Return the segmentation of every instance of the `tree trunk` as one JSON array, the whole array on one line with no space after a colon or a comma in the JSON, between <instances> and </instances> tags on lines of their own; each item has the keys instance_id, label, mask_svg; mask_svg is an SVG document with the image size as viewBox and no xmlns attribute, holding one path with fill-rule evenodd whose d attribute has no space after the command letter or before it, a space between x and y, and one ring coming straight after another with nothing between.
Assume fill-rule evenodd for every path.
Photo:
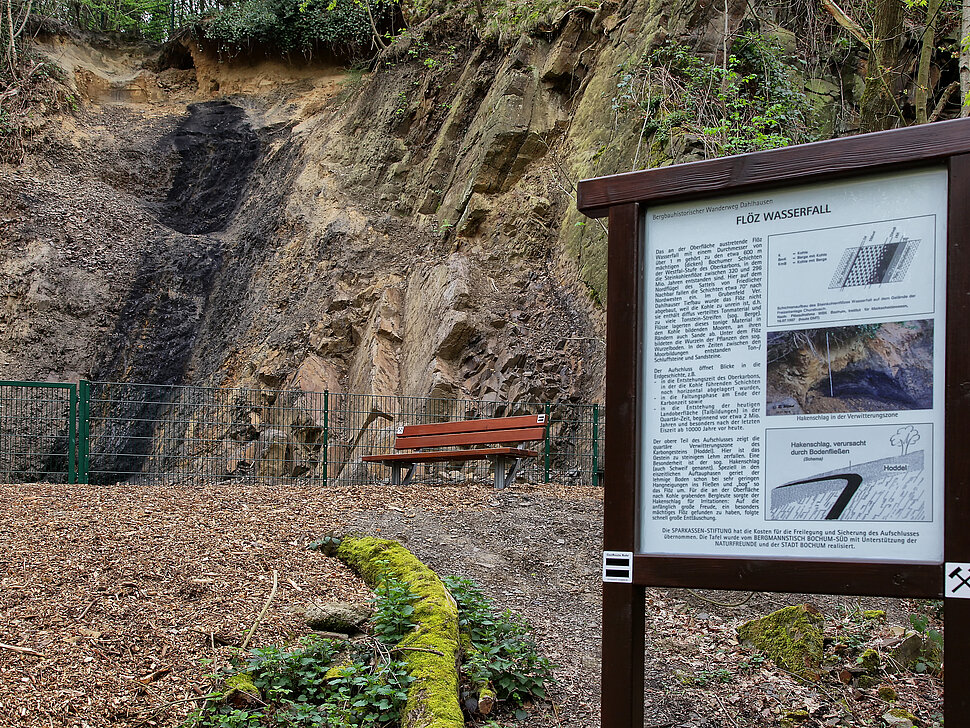
<instances>
[{"instance_id":1,"label":"tree trunk","mask_svg":"<svg viewBox=\"0 0 970 728\"><path fill-rule=\"evenodd\" d=\"M917 123L921 124L927 123L929 112L928 107L932 98L929 79L935 45L935 35L941 8L942 0L928 0L926 14L926 26L923 36L917 73L915 99Z\"/></svg>"},{"instance_id":2,"label":"tree trunk","mask_svg":"<svg viewBox=\"0 0 970 728\"><path fill-rule=\"evenodd\" d=\"M970 105L968 105L968 96L970 96L970 46L967 45L970 41L970 0L963 0L962 6L961 49L959 65L960 78L961 112L961 118L970 115Z\"/></svg>"},{"instance_id":3,"label":"tree trunk","mask_svg":"<svg viewBox=\"0 0 970 728\"><path fill-rule=\"evenodd\" d=\"M878 131L893 128L902 122L900 109L897 100L899 72L899 58L902 42L904 4L902 0L877 0L874 16L874 36L871 44L864 92L861 103L860 132Z\"/></svg>"}]
</instances>

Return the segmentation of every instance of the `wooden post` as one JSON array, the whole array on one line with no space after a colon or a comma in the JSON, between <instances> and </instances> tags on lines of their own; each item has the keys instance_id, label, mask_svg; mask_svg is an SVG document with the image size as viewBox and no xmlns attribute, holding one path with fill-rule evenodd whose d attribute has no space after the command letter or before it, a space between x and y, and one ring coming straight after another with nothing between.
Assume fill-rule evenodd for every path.
<instances>
[{"instance_id":1,"label":"wooden post","mask_svg":"<svg viewBox=\"0 0 970 728\"><path fill-rule=\"evenodd\" d=\"M620 424L607 430L604 495L604 551L635 552L638 534L639 463L634 454L639 451L639 407L641 383L637 352L639 337L630 337L630 331L639 331L641 316L640 284L642 277L639 205L629 204L611 208L609 216L608 306L607 357L611 364L607 370L606 397L607 422ZM645 587L633 584L603 583L601 728L643 728L644 626Z\"/></svg>"},{"instance_id":2,"label":"wooden post","mask_svg":"<svg viewBox=\"0 0 970 728\"><path fill-rule=\"evenodd\" d=\"M946 379L945 466L946 488L944 536L945 562L970 562L970 485L970 459L966 454L967 429L970 417L970 346L962 329L970 320L970 153L949 159L949 178L947 288L947 314ZM952 598L947 590L945 602L946 635L945 639L946 693L944 712L951 725L962 725L970 712L970 655L966 652L970 639L970 598Z\"/></svg>"}]
</instances>

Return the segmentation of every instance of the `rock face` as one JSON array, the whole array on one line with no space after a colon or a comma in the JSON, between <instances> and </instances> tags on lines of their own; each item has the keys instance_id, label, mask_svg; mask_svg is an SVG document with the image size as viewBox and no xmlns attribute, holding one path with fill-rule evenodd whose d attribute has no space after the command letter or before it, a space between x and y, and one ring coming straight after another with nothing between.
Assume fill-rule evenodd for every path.
<instances>
[{"instance_id":1,"label":"rock face","mask_svg":"<svg viewBox=\"0 0 970 728\"><path fill-rule=\"evenodd\" d=\"M870 326L834 328L828 339L810 332L789 332L769 335L769 351L776 348L778 356L769 355L767 404L768 414L783 414L911 409L926 409L932 406L932 383L933 321L911 321Z\"/></svg>"},{"instance_id":2,"label":"rock face","mask_svg":"<svg viewBox=\"0 0 970 728\"><path fill-rule=\"evenodd\" d=\"M0 179L3 228L0 366L20 378L90 376L130 380L177 381L276 389L284 386L459 399L590 401L603 394L605 261L605 228L576 214L574 192L577 179L643 167L644 120L617 116L618 69L636 66L665 38L683 38L712 58L720 51L724 24L733 35L746 22L747 4L731 1L725 10L694 1L675 9L657 0L633 0L570 9L515 40L474 39L462 18L444 13L412 29L417 41L391 45L370 73L358 74L329 63L240 58L230 61L189 40L162 52L41 35L40 47L65 68L68 88L84 101L80 112L38 135L44 145L15 175ZM695 158L698 146L682 139L663 148L652 163ZM797 29L781 16L770 21L775 36L792 45ZM70 330L59 350L48 350L52 332Z\"/></svg>"},{"instance_id":3,"label":"rock face","mask_svg":"<svg viewBox=\"0 0 970 728\"><path fill-rule=\"evenodd\" d=\"M189 105L189 118L183 121L170 139L179 159L178 166L159 216L162 223L179 232L192 234L209 233L224 229L233 213L246 186L259 151L259 142L242 109L223 101Z\"/></svg>"}]
</instances>

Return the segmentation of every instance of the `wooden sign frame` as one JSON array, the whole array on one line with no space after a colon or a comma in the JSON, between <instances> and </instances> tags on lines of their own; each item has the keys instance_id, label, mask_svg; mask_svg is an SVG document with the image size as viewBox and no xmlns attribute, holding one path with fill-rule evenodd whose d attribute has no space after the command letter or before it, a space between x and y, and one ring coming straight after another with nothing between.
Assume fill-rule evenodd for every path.
<instances>
[{"instance_id":1,"label":"wooden sign frame","mask_svg":"<svg viewBox=\"0 0 970 728\"><path fill-rule=\"evenodd\" d=\"M963 646L970 644L970 600L945 594L945 563L970 563L970 447L965 442L970 426L970 344L960 327L970 322L970 118L581 181L578 190L578 209L589 217L609 217L606 434L604 501L604 552L632 555L632 580L603 581L602 683L602 728L643 728L645 586L677 587L946 599L947 693L944 716L956 726L970 710L970 658ZM646 395L641 375L644 269L644 211L665 203L699 200L741 192L774 190L901 171L942 167L947 170L947 230L945 390L943 562L938 564L643 555L638 553L641 473L642 408Z\"/></svg>"}]
</instances>

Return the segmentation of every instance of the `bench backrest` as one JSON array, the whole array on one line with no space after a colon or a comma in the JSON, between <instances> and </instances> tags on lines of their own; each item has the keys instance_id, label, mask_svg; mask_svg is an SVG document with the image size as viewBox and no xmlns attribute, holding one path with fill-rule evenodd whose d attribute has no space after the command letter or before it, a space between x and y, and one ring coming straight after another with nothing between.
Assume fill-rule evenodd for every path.
<instances>
[{"instance_id":1,"label":"bench backrest","mask_svg":"<svg viewBox=\"0 0 970 728\"><path fill-rule=\"evenodd\" d=\"M546 420L545 414L459 421L442 423L404 426L398 428L394 446L396 450L454 446L511 443L520 443L544 439Z\"/></svg>"}]
</instances>

